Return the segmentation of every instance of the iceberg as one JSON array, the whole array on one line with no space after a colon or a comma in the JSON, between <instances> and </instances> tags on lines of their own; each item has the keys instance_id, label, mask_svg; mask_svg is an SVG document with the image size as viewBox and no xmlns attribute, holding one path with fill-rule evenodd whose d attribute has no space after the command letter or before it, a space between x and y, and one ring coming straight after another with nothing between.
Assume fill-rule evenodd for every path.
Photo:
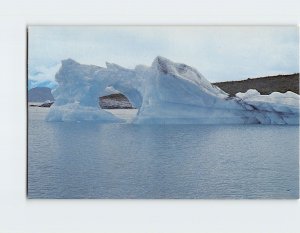
<instances>
[{"instance_id":1,"label":"iceberg","mask_svg":"<svg viewBox=\"0 0 300 233\"><path fill-rule=\"evenodd\" d=\"M261 119L260 123L267 124L299 124L299 95L290 91L288 91L285 93L274 92L269 95L262 95L256 90L251 89L244 93L237 93L236 96L241 99L243 103L253 107L256 111L254 112L259 112L263 113L262 116L257 116L265 119Z\"/></svg>"},{"instance_id":2,"label":"iceberg","mask_svg":"<svg viewBox=\"0 0 300 233\"><path fill-rule=\"evenodd\" d=\"M121 123L125 121L99 107L98 99L109 92L120 93L126 96L134 108L138 108L138 113L131 123L142 124L299 124L299 95L291 92L283 93L275 92L269 95L261 95L257 90L249 90L245 93L237 93L235 97L231 97L218 87L213 85L201 74L194 68L184 64L173 62L166 58L158 56L154 60L151 66L138 65L133 69L128 69L112 63L106 63L106 68L93 65L82 65L71 59L63 60L61 67L55 77L58 86L52 93L56 101L51 107L46 120L51 121L98 121L108 123Z\"/></svg>"}]
</instances>

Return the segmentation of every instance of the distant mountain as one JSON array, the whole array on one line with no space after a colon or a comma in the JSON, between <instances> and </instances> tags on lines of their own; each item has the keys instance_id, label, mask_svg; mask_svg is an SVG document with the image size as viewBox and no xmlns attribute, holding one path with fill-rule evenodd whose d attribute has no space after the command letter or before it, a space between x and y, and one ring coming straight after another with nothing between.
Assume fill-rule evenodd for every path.
<instances>
[{"instance_id":1,"label":"distant mountain","mask_svg":"<svg viewBox=\"0 0 300 233\"><path fill-rule=\"evenodd\" d=\"M36 87L31 89L28 92L28 102L44 102L48 100L50 101L54 101L53 94L52 96L51 89L47 87Z\"/></svg>"},{"instance_id":2,"label":"distant mountain","mask_svg":"<svg viewBox=\"0 0 300 233\"><path fill-rule=\"evenodd\" d=\"M296 74L284 75L270 76L258 78L249 78L245 80L237 81L218 82L213 84L220 88L224 91L230 94L230 96L235 96L236 93L241 92L245 92L250 89L255 89L262 94L265 95L271 94L273 92L279 92L284 93L288 91L291 91L299 95L299 73L294 73Z\"/></svg>"}]
</instances>

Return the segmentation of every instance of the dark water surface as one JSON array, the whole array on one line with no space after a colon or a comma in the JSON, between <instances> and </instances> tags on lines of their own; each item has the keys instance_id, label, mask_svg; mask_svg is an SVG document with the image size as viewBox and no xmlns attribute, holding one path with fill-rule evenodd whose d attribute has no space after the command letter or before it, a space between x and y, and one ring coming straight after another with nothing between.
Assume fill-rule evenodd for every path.
<instances>
[{"instance_id":1,"label":"dark water surface","mask_svg":"<svg viewBox=\"0 0 300 233\"><path fill-rule=\"evenodd\" d=\"M299 126L274 126L252 125L217 126L189 125L142 125L120 124L106 124L83 122L44 122L42 115L44 110L29 110L28 155L28 198L164 198L181 198L185 199L196 198L231 198L298 198L299 192L299 159Z\"/></svg>"}]
</instances>

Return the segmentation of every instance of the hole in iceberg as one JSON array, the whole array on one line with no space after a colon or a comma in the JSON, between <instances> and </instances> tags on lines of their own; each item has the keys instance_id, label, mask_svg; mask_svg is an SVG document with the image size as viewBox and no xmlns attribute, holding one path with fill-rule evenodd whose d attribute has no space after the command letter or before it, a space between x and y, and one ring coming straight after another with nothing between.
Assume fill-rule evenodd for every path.
<instances>
[{"instance_id":1,"label":"hole in iceberg","mask_svg":"<svg viewBox=\"0 0 300 233\"><path fill-rule=\"evenodd\" d=\"M111 86L110 86L105 89L105 95L99 97L99 104L100 108L106 111L111 113L117 117L121 119L123 119L129 122L135 118L137 114L138 110L138 109L134 108L133 104L130 101L124 94L115 89Z\"/></svg>"}]
</instances>

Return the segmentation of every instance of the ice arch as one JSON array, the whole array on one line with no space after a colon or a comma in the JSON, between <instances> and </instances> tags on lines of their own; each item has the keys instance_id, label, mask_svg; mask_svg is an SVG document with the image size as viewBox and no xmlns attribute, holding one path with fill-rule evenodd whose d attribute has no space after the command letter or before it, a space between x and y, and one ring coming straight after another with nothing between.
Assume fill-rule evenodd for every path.
<instances>
[{"instance_id":1,"label":"ice arch","mask_svg":"<svg viewBox=\"0 0 300 233\"><path fill-rule=\"evenodd\" d=\"M132 70L126 69L114 64L107 63L107 68L85 65L80 64L71 59L62 61L62 66L56 76L56 80L59 85L58 88L53 91L53 95L55 99L55 103L47 117L47 120L52 121L69 121L92 120L97 120L105 122L120 122L122 120L107 112L98 107L99 97L105 95L107 87L111 87L125 95L134 107L140 108L142 102L142 98L139 79L136 77L136 73ZM133 83L129 80L137 80Z\"/></svg>"},{"instance_id":2,"label":"ice arch","mask_svg":"<svg viewBox=\"0 0 300 233\"><path fill-rule=\"evenodd\" d=\"M92 120L104 122L122 122L122 120L101 109L98 104L98 97L104 95L106 87L112 87L125 95L135 108L139 109L133 123L174 124L180 123L195 124L238 124L251 123L274 124L298 124L299 112L299 96L293 93L277 94L263 96L252 91L238 95L234 98L229 98L227 94L204 78L197 70L184 64L176 63L162 57L156 57L150 67L140 65L133 69L127 69L115 64L107 63L105 68L92 65L82 65L70 59L62 61L62 65L56 76L58 87L53 93L55 100L47 117L47 121L75 121Z\"/></svg>"}]
</instances>

